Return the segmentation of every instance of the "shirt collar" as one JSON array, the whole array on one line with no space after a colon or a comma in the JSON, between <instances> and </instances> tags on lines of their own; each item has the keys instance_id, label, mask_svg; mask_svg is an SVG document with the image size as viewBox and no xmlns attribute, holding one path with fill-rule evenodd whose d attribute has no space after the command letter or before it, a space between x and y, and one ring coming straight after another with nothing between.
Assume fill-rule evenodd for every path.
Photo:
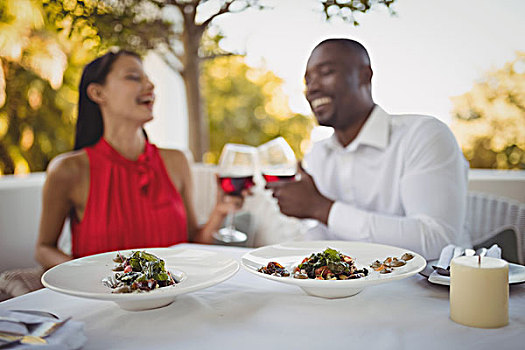
<instances>
[{"instance_id":1,"label":"shirt collar","mask_svg":"<svg viewBox=\"0 0 525 350\"><path fill-rule=\"evenodd\" d=\"M390 129L390 115L377 105L376 105L357 136L350 144L343 148L339 142L335 133L331 137L326 144L329 147L335 150L354 151L360 145L368 145L383 150L388 146Z\"/></svg>"}]
</instances>

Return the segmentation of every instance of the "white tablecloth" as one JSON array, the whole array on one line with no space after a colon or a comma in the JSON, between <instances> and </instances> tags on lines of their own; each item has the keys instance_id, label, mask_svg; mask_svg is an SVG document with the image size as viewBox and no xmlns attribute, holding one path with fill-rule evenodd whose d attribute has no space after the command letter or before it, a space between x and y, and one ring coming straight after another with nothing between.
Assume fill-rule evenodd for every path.
<instances>
[{"instance_id":1,"label":"white tablecloth","mask_svg":"<svg viewBox=\"0 0 525 350\"><path fill-rule=\"evenodd\" d=\"M50 311L62 317L72 316L76 320L84 322L88 341L84 349L317 349L336 347L340 349L438 349L442 350L461 349L525 349L525 284L510 286L509 313L510 323L505 327L497 329L476 329L457 324L449 319L448 287L430 284L424 277L417 275L410 278L367 288L353 297L330 300L309 296L297 287L260 278L241 269L234 277L218 285L199 291L180 296L173 304L160 309L138 312L124 311L112 302L98 301L68 296L45 289L0 303L0 309L38 309ZM224 253L238 260L249 249L229 247L183 244L182 248L209 249Z\"/></svg>"}]
</instances>

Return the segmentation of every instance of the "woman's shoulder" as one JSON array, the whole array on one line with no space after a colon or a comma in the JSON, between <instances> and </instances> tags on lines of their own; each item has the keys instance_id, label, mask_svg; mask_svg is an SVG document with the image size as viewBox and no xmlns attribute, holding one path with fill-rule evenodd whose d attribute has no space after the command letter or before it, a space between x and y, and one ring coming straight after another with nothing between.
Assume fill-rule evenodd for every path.
<instances>
[{"instance_id":1,"label":"woman's shoulder","mask_svg":"<svg viewBox=\"0 0 525 350\"><path fill-rule=\"evenodd\" d=\"M187 158L184 153L185 152L175 149L159 149L159 153L164 163L166 169L171 180L175 186L180 192L184 192L188 188L191 183L191 178L190 167Z\"/></svg>"},{"instance_id":2,"label":"woman's shoulder","mask_svg":"<svg viewBox=\"0 0 525 350\"><path fill-rule=\"evenodd\" d=\"M176 149L158 148L159 152L162 156L163 157L169 158L170 160L183 161L188 161L186 155L182 150Z\"/></svg>"},{"instance_id":3,"label":"woman's shoulder","mask_svg":"<svg viewBox=\"0 0 525 350\"><path fill-rule=\"evenodd\" d=\"M169 167L189 167L189 163L187 158L184 152L180 150L176 149L171 149L159 148L159 153L165 164Z\"/></svg>"},{"instance_id":4,"label":"woman's shoulder","mask_svg":"<svg viewBox=\"0 0 525 350\"><path fill-rule=\"evenodd\" d=\"M83 150L77 150L61 154L52 159L47 168L47 177L59 181L77 181L82 177L89 173L89 159L86 152Z\"/></svg>"}]
</instances>

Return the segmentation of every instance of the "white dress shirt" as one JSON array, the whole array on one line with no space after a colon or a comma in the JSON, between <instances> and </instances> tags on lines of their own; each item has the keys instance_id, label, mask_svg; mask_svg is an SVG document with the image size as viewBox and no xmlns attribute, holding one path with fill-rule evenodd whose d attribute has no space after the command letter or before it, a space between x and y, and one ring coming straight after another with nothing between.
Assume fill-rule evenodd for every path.
<instances>
[{"instance_id":1,"label":"white dress shirt","mask_svg":"<svg viewBox=\"0 0 525 350\"><path fill-rule=\"evenodd\" d=\"M320 192L325 196L335 201L329 214L327 227L321 224L309 233L309 238L369 241L406 248L421 254L428 259L438 258L442 248L450 243L469 247L470 241L464 227L466 211L468 165L453 135L447 126L433 117L417 115L390 115L376 105L355 140L345 147L340 144L335 135L315 144L305 158L307 171L311 174Z\"/></svg>"}]
</instances>

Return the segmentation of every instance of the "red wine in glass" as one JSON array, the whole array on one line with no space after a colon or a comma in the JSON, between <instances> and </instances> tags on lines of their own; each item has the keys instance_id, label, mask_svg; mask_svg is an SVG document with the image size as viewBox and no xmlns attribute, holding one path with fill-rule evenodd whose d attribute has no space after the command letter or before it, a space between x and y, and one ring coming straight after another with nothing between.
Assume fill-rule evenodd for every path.
<instances>
[{"instance_id":1,"label":"red wine in glass","mask_svg":"<svg viewBox=\"0 0 525 350\"><path fill-rule=\"evenodd\" d=\"M263 173L263 176L266 182L271 183L269 182L284 181L293 181L295 178L295 174L281 175L283 174L273 174Z\"/></svg>"},{"instance_id":2,"label":"red wine in glass","mask_svg":"<svg viewBox=\"0 0 525 350\"><path fill-rule=\"evenodd\" d=\"M241 196L242 190L249 189L255 185L253 180L253 176L244 176L240 177L232 176L222 176L219 178L221 187L226 194L236 196Z\"/></svg>"}]
</instances>

